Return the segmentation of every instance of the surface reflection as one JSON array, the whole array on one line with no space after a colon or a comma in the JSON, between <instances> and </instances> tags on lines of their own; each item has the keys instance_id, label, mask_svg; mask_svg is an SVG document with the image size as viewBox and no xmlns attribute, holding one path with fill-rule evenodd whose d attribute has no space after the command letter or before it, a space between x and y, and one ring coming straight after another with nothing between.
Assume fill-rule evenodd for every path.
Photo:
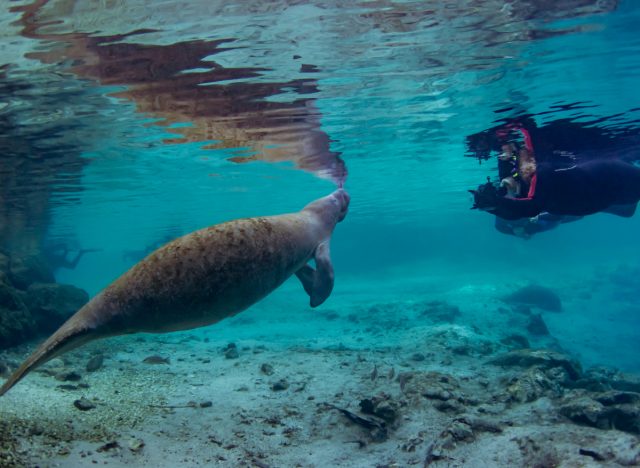
<instances>
[{"instance_id":1,"label":"surface reflection","mask_svg":"<svg viewBox=\"0 0 640 468\"><path fill-rule=\"evenodd\" d=\"M166 139L164 143L207 142L207 148L236 148L238 154L230 158L234 163L260 160L272 162L291 161L299 168L343 185L347 169L337 153L330 150L328 137L320 128L320 114L314 104L314 99L304 96L316 92L316 81L300 79L283 82L248 82L244 80L259 77L264 70L253 67L225 68L215 62L215 55L229 49L232 39L210 41L192 40L163 45L149 45L123 41L156 31L140 30L124 34L97 36L81 33L42 33L40 27L63 20L39 21L38 10L46 1L26 8L23 17L25 35L35 39L54 41L60 45L43 52L33 52L28 55L45 63L65 65L78 77L92 79L103 85L125 86L123 90L111 95L135 102L137 111L160 119L156 124L167 127L167 131L176 134L176 138ZM268 99L285 92L300 96L292 102L272 101Z\"/></svg>"}]
</instances>

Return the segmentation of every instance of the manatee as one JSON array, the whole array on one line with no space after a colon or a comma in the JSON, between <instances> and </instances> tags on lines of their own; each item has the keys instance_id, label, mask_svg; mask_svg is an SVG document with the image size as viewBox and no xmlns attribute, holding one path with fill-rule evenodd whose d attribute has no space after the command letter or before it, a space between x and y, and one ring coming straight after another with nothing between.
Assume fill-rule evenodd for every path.
<instances>
[{"instance_id":1,"label":"manatee","mask_svg":"<svg viewBox=\"0 0 640 468\"><path fill-rule=\"evenodd\" d=\"M310 298L310 307L317 307L328 298L333 288L334 274L330 256L329 241L336 224L346 216L350 198L342 188L309 204L299 212L274 216L239 219L202 229L176 239L151 253L108 286L72 316L28 358L9 378L0 389L0 395L4 394L27 374L50 359L93 340L112 336L142 332L159 333L190 329L212 324L241 312L273 291L295 273ZM313 258L315 269L308 264Z\"/></svg>"}]
</instances>

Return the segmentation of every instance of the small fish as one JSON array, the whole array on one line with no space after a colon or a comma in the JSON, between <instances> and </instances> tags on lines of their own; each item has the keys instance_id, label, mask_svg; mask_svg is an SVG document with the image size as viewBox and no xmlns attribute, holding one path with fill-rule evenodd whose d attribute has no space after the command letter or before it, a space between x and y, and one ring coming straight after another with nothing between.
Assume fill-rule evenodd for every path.
<instances>
[{"instance_id":1,"label":"small fish","mask_svg":"<svg viewBox=\"0 0 640 468\"><path fill-rule=\"evenodd\" d=\"M168 357L166 358L162 357L158 355L153 355L148 357L143 360L143 363L150 364L170 364L170 361Z\"/></svg>"},{"instance_id":2,"label":"small fish","mask_svg":"<svg viewBox=\"0 0 640 468\"><path fill-rule=\"evenodd\" d=\"M387 377L389 381L392 381L395 375L395 370L392 366L388 372Z\"/></svg>"},{"instance_id":3,"label":"small fish","mask_svg":"<svg viewBox=\"0 0 640 468\"><path fill-rule=\"evenodd\" d=\"M371 381L375 381L378 375L378 370L377 365L374 365L374 368L372 372L371 373L371 377L370 375Z\"/></svg>"}]
</instances>

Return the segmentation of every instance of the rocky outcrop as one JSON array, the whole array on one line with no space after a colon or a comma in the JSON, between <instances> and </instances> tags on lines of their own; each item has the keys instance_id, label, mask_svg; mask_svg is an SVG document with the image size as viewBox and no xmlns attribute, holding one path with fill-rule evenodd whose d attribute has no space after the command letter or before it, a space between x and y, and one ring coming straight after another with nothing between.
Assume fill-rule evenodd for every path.
<instances>
[{"instance_id":1,"label":"rocky outcrop","mask_svg":"<svg viewBox=\"0 0 640 468\"><path fill-rule=\"evenodd\" d=\"M35 322L30 312L26 306L17 290L5 283L0 283L0 348L5 348L16 345L34 336L36 331L36 327Z\"/></svg>"},{"instance_id":2,"label":"rocky outcrop","mask_svg":"<svg viewBox=\"0 0 640 468\"><path fill-rule=\"evenodd\" d=\"M39 330L43 332L51 332L56 330L61 324L81 307L88 302L89 296L85 291L74 286L55 283L32 283L26 290L25 302L34 319Z\"/></svg>"},{"instance_id":3,"label":"rocky outcrop","mask_svg":"<svg viewBox=\"0 0 640 468\"><path fill-rule=\"evenodd\" d=\"M0 350L17 345L41 334L49 334L58 327L89 300L88 293L73 286L56 283L52 272L45 260L35 255L11 257L5 254L0 254Z\"/></svg>"},{"instance_id":4,"label":"rocky outcrop","mask_svg":"<svg viewBox=\"0 0 640 468\"><path fill-rule=\"evenodd\" d=\"M533 284L521 288L502 298L503 301L512 305L525 305L538 308L549 311L558 312L562 311L562 304L558 295L551 289L538 285Z\"/></svg>"},{"instance_id":5,"label":"rocky outcrop","mask_svg":"<svg viewBox=\"0 0 640 468\"><path fill-rule=\"evenodd\" d=\"M11 282L16 288L23 290L27 289L30 285L36 282L47 283L55 283L55 277L44 259L36 255L26 255L28 256L12 257L10 262L9 275Z\"/></svg>"}]
</instances>

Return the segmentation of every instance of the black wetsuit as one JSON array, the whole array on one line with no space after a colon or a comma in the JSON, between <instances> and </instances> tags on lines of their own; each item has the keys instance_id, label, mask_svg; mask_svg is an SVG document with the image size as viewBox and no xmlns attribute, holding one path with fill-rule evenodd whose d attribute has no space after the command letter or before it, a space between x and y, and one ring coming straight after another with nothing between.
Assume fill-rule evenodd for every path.
<instances>
[{"instance_id":1,"label":"black wetsuit","mask_svg":"<svg viewBox=\"0 0 640 468\"><path fill-rule=\"evenodd\" d=\"M543 212L547 212L554 215L563 215L582 216L604 211L615 205L635 205L640 199L640 168L621 160L596 160L583 163L567 169L557 169L543 165L538 167L529 198L510 198L502 197L498 199L497 207L489 212L504 219L510 220L533 217Z\"/></svg>"}]
</instances>

